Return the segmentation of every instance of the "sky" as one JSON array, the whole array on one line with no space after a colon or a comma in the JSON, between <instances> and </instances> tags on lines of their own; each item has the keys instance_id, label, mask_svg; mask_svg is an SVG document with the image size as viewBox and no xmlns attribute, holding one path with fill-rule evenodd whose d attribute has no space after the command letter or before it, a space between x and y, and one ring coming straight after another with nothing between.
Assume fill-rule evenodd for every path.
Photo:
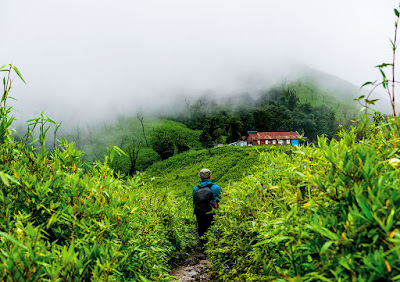
<instances>
[{"instance_id":1,"label":"sky","mask_svg":"<svg viewBox=\"0 0 400 282\"><path fill-rule=\"evenodd\" d=\"M393 10L400 3L390 0L340 0L332 1L310 0L212 0L162 0L157 1L117 0L112 1L94 0L16 0L10 1L0 0L0 30L1 34L0 65L11 63L18 67L26 81L26 85L14 79L13 96L18 99L16 117L22 119L34 118L43 111L52 118L58 121L90 122L96 120L106 121L119 114L131 115L138 109L173 109L177 99L183 99L182 95L193 95L207 91L220 95L252 90L255 82L268 84L269 78L279 79L291 71L291 63L298 63L337 76L360 87L365 81L380 79L374 66L391 60L391 48L389 38L393 38L395 17ZM261 82L251 77L262 77Z\"/></svg>"}]
</instances>

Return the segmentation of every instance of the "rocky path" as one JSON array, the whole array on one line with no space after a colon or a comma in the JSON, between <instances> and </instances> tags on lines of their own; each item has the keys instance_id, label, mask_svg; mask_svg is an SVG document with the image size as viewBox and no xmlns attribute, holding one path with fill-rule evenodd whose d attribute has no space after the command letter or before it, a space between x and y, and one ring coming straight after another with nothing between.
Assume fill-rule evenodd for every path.
<instances>
[{"instance_id":1,"label":"rocky path","mask_svg":"<svg viewBox=\"0 0 400 282\"><path fill-rule=\"evenodd\" d=\"M175 277L173 281L185 282L186 281L199 281L201 282L212 281L210 275L206 272L211 264L206 258L207 257L203 254L198 253L193 255L184 261L183 265L178 267L173 271L171 275Z\"/></svg>"}]
</instances>

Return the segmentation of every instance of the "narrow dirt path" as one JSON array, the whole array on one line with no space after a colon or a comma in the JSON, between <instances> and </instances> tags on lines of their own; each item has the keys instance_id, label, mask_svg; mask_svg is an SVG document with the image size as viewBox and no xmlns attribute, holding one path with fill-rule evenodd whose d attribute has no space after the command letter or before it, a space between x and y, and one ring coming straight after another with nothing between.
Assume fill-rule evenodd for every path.
<instances>
[{"instance_id":1,"label":"narrow dirt path","mask_svg":"<svg viewBox=\"0 0 400 282\"><path fill-rule=\"evenodd\" d=\"M183 265L176 268L171 274L174 278L173 281L185 282L186 281L193 281L208 282L212 281L211 279L211 275L207 273L207 271L211 264L210 261L207 260L205 254L198 253L193 255L184 261Z\"/></svg>"}]
</instances>

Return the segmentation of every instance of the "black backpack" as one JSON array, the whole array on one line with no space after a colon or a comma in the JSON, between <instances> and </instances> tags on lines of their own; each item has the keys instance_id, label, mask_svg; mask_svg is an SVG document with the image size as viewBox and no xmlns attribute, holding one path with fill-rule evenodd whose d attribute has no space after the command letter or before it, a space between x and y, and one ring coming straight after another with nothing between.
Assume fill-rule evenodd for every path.
<instances>
[{"instance_id":1,"label":"black backpack","mask_svg":"<svg viewBox=\"0 0 400 282\"><path fill-rule=\"evenodd\" d=\"M202 213L207 213L211 211L213 206L214 206L214 197L211 188L212 184L213 186L215 184L211 183L203 187L197 186L198 190L194 193L193 198L194 212L195 214Z\"/></svg>"}]
</instances>

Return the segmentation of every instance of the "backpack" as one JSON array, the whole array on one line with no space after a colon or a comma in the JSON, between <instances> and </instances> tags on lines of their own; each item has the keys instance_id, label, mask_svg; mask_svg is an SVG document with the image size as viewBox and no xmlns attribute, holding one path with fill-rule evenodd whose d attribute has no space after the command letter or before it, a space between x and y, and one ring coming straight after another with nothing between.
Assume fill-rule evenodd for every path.
<instances>
[{"instance_id":1,"label":"backpack","mask_svg":"<svg viewBox=\"0 0 400 282\"><path fill-rule=\"evenodd\" d=\"M215 184L211 183L203 187L197 186L198 190L194 193L193 198L194 212L195 214L202 213L207 213L211 211L213 206L214 206L214 196L211 189L211 186Z\"/></svg>"}]
</instances>

